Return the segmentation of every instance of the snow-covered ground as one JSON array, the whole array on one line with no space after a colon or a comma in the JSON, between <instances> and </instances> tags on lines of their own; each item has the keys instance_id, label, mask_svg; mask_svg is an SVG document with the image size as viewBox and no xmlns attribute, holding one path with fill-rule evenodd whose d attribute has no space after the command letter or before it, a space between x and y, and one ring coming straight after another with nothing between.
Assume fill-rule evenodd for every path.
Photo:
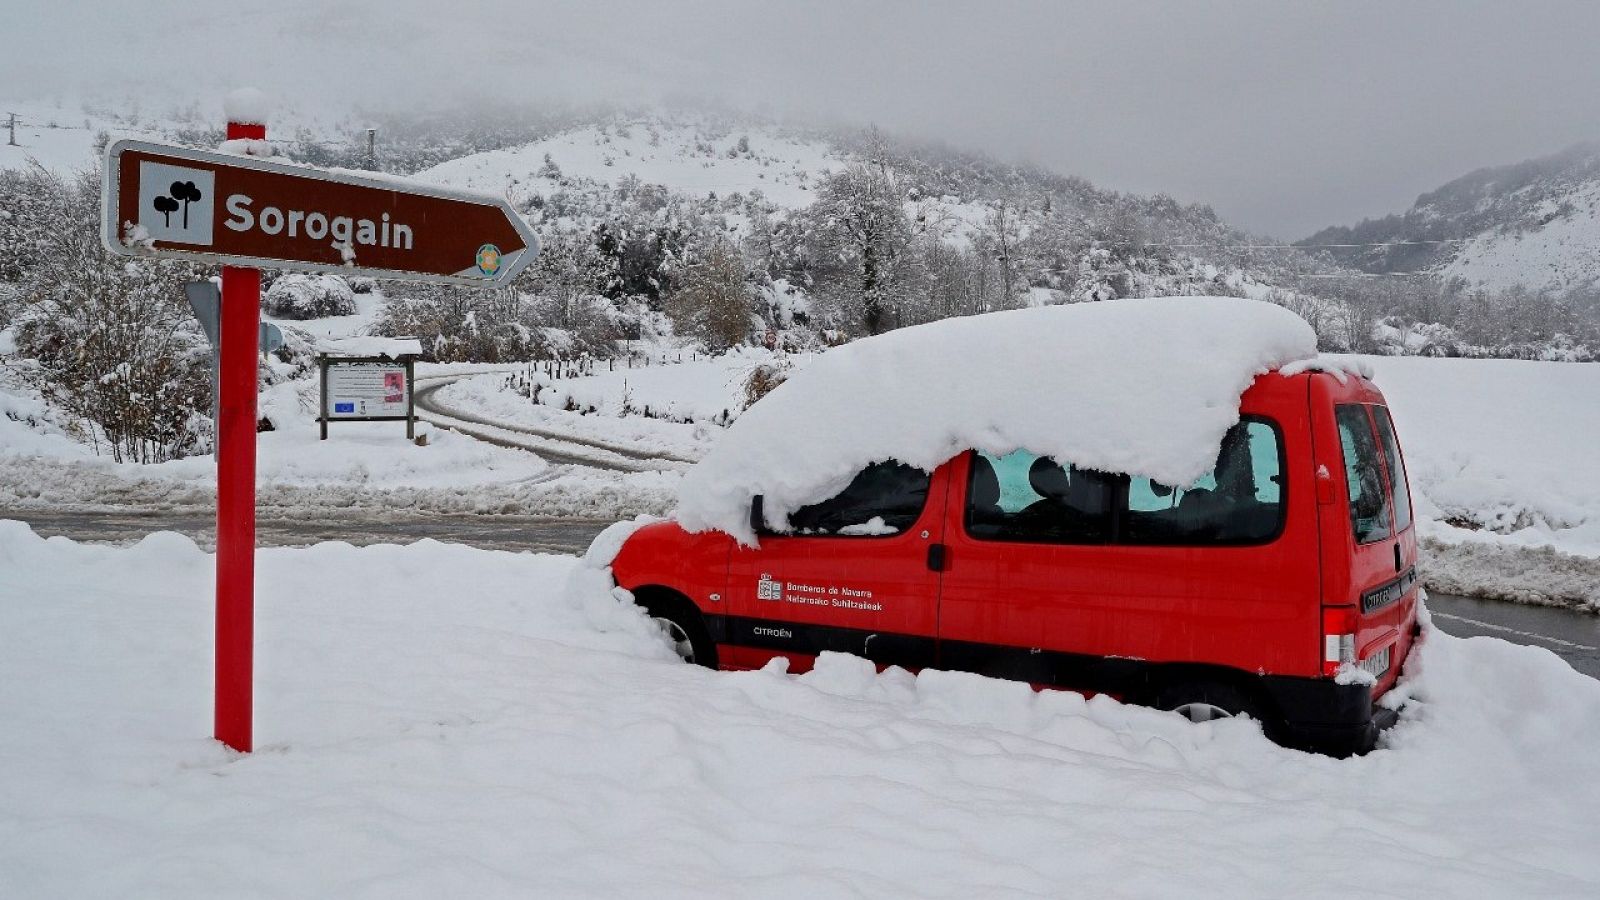
<instances>
[{"instance_id":1,"label":"snow-covered ground","mask_svg":"<svg viewBox=\"0 0 1600 900\"><path fill-rule=\"evenodd\" d=\"M812 674L715 673L677 663L646 622L605 595L567 589L578 561L435 544L262 550L258 558L256 752L241 758L210 740L212 559L184 538L162 533L125 548L40 539L18 523L0 523L0 836L0 895L10 897L155 896L940 896L1065 895L1247 897L1386 895L1416 897L1588 897L1600 892L1600 759L1582 749L1600 741L1600 687L1544 650L1430 632L1407 677L1414 705L1369 757L1339 761L1276 748L1247 720L1195 725L1172 715L961 674L882 672L853 657L827 656Z\"/></svg>"},{"instance_id":2,"label":"snow-covered ground","mask_svg":"<svg viewBox=\"0 0 1600 900\"><path fill-rule=\"evenodd\" d=\"M1391 404L1407 459L1426 535L1446 541L1486 541L1523 546L1550 546L1569 553L1600 557L1600 424L1600 365L1528 361L1363 357L1376 371L1376 381Z\"/></svg>"},{"instance_id":3,"label":"snow-covered ground","mask_svg":"<svg viewBox=\"0 0 1600 900\"><path fill-rule=\"evenodd\" d=\"M301 379L273 385L263 392L260 411L280 425L277 430L258 434L258 505L278 515L317 515L322 512L355 509L388 513L478 513L620 518L643 512L664 513L671 505L678 476L662 472L613 472L548 465L533 453L491 445L451 430L418 424L425 446L406 441L403 422L343 422L330 425L329 440L321 442L315 420L316 380ZM165 509L204 506L214 502L215 464L208 454L151 465L117 464L66 434L57 412L15 381L0 384L0 508L92 509L134 507ZM421 366L419 377L487 369L469 366Z\"/></svg>"}]
</instances>

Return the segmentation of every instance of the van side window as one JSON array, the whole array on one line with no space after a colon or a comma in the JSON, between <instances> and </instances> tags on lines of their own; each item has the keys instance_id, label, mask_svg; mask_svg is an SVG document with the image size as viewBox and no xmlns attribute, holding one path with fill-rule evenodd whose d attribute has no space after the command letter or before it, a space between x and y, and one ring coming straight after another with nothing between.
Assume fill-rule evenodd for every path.
<instances>
[{"instance_id":1,"label":"van side window","mask_svg":"<svg viewBox=\"0 0 1600 900\"><path fill-rule=\"evenodd\" d=\"M926 502L931 474L916 467L891 460L872 464L858 474L841 492L826 500L803 507L789 514L790 531L798 534L850 536L885 536L903 532L917 521Z\"/></svg>"},{"instance_id":2,"label":"van side window","mask_svg":"<svg viewBox=\"0 0 1600 900\"><path fill-rule=\"evenodd\" d=\"M1347 482L1349 507L1355 539L1362 544L1387 539L1393 535L1389 494L1383 480L1379 459L1379 451L1366 407L1362 405L1339 405L1334 409L1339 432Z\"/></svg>"},{"instance_id":3,"label":"van side window","mask_svg":"<svg viewBox=\"0 0 1600 900\"><path fill-rule=\"evenodd\" d=\"M1248 419L1232 426L1224 436L1216 467L1187 488L1167 485L1140 476L1129 479L1120 537L1121 543L1151 545L1257 544L1271 540L1280 532L1284 517L1284 495L1281 442L1276 428L1266 420Z\"/></svg>"},{"instance_id":4,"label":"van side window","mask_svg":"<svg viewBox=\"0 0 1600 900\"><path fill-rule=\"evenodd\" d=\"M1021 450L1000 457L975 452L969 479L965 517L966 531L976 539L1046 543L1106 543L1111 533L1110 499L1114 482L1109 475L1059 464L1052 458Z\"/></svg>"},{"instance_id":5,"label":"van side window","mask_svg":"<svg viewBox=\"0 0 1600 900\"><path fill-rule=\"evenodd\" d=\"M1395 531L1402 531L1411 525L1412 513L1408 479L1390 415L1386 407L1376 405L1373 410L1384 455L1390 477L1395 515Z\"/></svg>"}]
</instances>

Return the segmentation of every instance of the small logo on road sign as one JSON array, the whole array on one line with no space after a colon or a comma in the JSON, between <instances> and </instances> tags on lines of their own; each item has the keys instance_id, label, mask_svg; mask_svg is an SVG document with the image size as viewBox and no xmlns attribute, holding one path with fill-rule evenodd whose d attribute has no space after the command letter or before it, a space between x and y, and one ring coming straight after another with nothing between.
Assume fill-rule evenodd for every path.
<instances>
[{"instance_id":1,"label":"small logo on road sign","mask_svg":"<svg viewBox=\"0 0 1600 900\"><path fill-rule=\"evenodd\" d=\"M355 411L355 404L351 402L334 403L334 409L335 413L353 414Z\"/></svg>"},{"instance_id":2,"label":"small logo on road sign","mask_svg":"<svg viewBox=\"0 0 1600 900\"><path fill-rule=\"evenodd\" d=\"M502 258L499 248L493 244L484 244L478 250L476 256L477 269L485 275L493 275L501 268Z\"/></svg>"},{"instance_id":3,"label":"small logo on road sign","mask_svg":"<svg viewBox=\"0 0 1600 900\"><path fill-rule=\"evenodd\" d=\"M214 175L212 171L145 161L139 164L139 192L138 223L153 240L196 245L209 245L213 243Z\"/></svg>"}]
</instances>

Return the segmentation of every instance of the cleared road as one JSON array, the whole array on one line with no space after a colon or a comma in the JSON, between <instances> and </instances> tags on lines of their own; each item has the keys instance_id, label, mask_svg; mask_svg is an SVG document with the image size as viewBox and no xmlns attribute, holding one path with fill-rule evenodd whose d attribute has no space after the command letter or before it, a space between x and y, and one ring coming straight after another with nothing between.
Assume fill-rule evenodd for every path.
<instances>
[{"instance_id":1,"label":"cleared road","mask_svg":"<svg viewBox=\"0 0 1600 900\"><path fill-rule=\"evenodd\" d=\"M427 538L503 550L571 554L581 553L609 521L478 515L439 516L399 515L378 520L365 516L309 518L259 518L258 541L261 546L300 546L334 539L355 544L406 543ZM1563 608L1541 607L1434 594L1428 600L1436 625L1447 633L1463 636L1486 635L1550 650L1587 675L1600 679L1600 617ZM207 547L213 546L215 533L213 513L202 509L175 511L66 512L0 509L0 518L27 521L40 535L62 535L81 541L135 541L154 531L178 531Z\"/></svg>"},{"instance_id":2,"label":"cleared road","mask_svg":"<svg viewBox=\"0 0 1600 900\"><path fill-rule=\"evenodd\" d=\"M412 542L429 539L503 550L571 554L581 553L609 521L508 516L399 514L377 520L369 514L345 517L333 516L285 518L257 517L258 546L302 546L327 541L343 541L358 545ZM207 549L215 546L214 512L204 509L150 511L76 512L0 509L0 518L25 521L43 536L61 535L80 541L134 542L155 531L174 531L187 535Z\"/></svg>"}]
</instances>

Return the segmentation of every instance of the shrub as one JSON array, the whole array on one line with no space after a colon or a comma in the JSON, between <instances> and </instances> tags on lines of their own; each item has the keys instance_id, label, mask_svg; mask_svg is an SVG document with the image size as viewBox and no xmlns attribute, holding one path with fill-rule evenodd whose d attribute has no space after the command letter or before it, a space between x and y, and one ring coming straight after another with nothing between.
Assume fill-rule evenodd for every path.
<instances>
[{"instance_id":1,"label":"shrub","mask_svg":"<svg viewBox=\"0 0 1600 900\"><path fill-rule=\"evenodd\" d=\"M273 282L263 298L263 311L270 315L286 319L303 320L356 314L357 310L352 289L341 276L327 274L295 274L282 275Z\"/></svg>"},{"instance_id":2,"label":"shrub","mask_svg":"<svg viewBox=\"0 0 1600 900\"><path fill-rule=\"evenodd\" d=\"M182 263L112 257L99 246L99 177L91 172L69 183L51 176L34 182L54 211L55 237L49 265L36 266L17 287L19 305L14 321L17 351L38 361L28 376L47 398L75 418L74 426L99 450L107 450L116 461L159 462L208 447L211 426L204 412L210 403L209 350L184 300L183 283L199 279L199 271Z\"/></svg>"}]
</instances>

